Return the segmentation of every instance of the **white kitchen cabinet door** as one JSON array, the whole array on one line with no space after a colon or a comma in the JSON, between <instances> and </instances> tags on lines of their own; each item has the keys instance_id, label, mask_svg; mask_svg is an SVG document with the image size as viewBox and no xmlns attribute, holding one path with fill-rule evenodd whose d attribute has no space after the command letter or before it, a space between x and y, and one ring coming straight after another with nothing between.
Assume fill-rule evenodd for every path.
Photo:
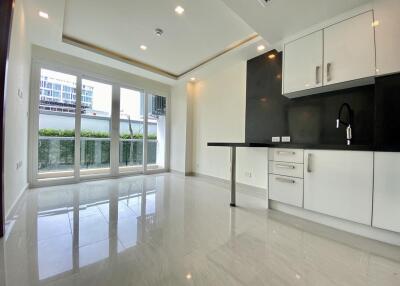
<instances>
[{"instance_id":1,"label":"white kitchen cabinet door","mask_svg":"<svg viewBox=\"0 0 400 286\"><path fill-rule=\"evenodd\" d=\"M323 33L321 30L286 44L285 43L284 50L283 93L285 94L322 86L323 50Z\"/></svg>"},{"instance_id":2,"label":"white kitchen cabinet door","mask_svg":"<svg viewBox=\"0 0 400 286\"><path fill-rule=\"evenodd\" d=\"M377 74L380 75L395 73L400 71L400 57L399 53L400 49L400 0L374 0L374 17L377 24L375 28L376 50L376 56Z\"/></svg>"},{"instance_id":3,"label":"white kitchen cabinet door","mask_svg":"<svg viewBox=\"0 0 400 286\"><path fill-rule=\"evenodd\" d=\"M305 158L304 187L304 208L313 211L352 221L368 225L371 225L372 212L373 172L373 152L317 150L305 150L304 154Z\"/></svg>"},{"instance_id":4,"label":"white kitchen cabinet door","mask_svg":"<svg viewBox=\"0 0 400 286\"><path fill-rule=\"evenodd\" d=\"M370 11L341 22L324 29L324 86L353 80L375 76L375 49L373 19L373 13Z\"/></svg>"},{"instance_id":5,"label":"white kitchen cabinet door","mask_svg":"<svg viewBox=\"0 0 400 286\"><path fill-rule=\"evenodd\" d=\"M299 178L289 177L270 174L269 177L269 199L299 207L302 207L303 203L303 179Z\"/></svg>"},{"instance_id":6,"label":"white kitchen cabinet door","mask_svg":"<svg viewBox=\"0 0 400 286\"><path fill-rule=\"evenodd\" d=\"M373 220L373 226L380 228L397 232L400 232L400 153L380 152L376 152L375 155L374 180L374 197Z\"/></svg>"}]
</instances>

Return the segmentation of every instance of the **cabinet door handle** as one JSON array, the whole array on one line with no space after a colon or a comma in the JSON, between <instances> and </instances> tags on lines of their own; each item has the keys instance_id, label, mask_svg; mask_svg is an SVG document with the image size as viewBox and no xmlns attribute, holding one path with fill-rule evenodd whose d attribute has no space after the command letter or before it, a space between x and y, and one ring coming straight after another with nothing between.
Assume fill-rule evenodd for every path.
<instances>
[{"instance_id":1,"label":"cabinet door handle","mask_svg":"<svg viewBox=\"0 0 400 286\"><path fill-rule=\"evenodd\" d=\"M289 179L278 177L275 178L275 179L280 182L286 183L295 184L295 180Z\"/></svg>"},{"instance_id":2,"label":"cabinet door handle","mask_svg":"<svg viewBox=\"0 0 400 286\"><path fill-rule=\"evenodd\" d=\"M296 153L292 151L293 152L287 151L277 151L277 154L282 155L295 155Z\"/></svg>"},{"instance_id":3,"label":"cabinet door handle","mask_svg":"<svg viewBox=\"0 0 400 286\"><path fill-rule=\"evenodd\" d=\"M319 73L320 75L320 66L316 66L316 85L320 84Z\"/></svg>"},{"instance_id":4,"label":"cabinet door handle","mask_svg":"<svg viewBox=\"0 0 400 286\"><path fill-rule=\"evenodd\" d=\"M328 82L332 80L331 71L332 64L331 63L327 63L327 80Z\"/></svg>"},{"instance_id":5,"label":"cabinet door handle","mask_svg":"<svg viewBox=\"0 0 400 286\"><path fill-rule=\"evenodd\" d=\"M311 165L311 160L312 154L310 153L308 153L307 158L307 172L310 173L312 172Z\"/></svg>"},{"instance_id":6,"label":"cabinet door handle","mask_svg":"<svg viewBox=\"0 0 400 286\"><path fill-rule=\"evenodd\" d=\"M277 169L278 168L287 169L295 169L295 166L293 165L280 164L276 164Z\"/></svg>"}]
</instances>

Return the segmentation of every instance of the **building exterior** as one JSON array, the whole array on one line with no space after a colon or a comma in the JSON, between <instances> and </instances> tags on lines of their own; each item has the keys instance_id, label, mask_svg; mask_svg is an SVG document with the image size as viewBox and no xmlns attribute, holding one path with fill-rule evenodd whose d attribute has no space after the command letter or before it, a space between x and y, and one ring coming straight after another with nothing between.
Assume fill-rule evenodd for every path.
<instances>
[{"instance_id":1,"label":"building exterior","mask_svg":"<svg viewBox=\"0 0 400 286\"><path fill-rule=\"evenodd\" d=\"M50 72L48 73L42 71L41 77L40 92L40 100L39 109L46 111L54 111L58 112L75 113L76 101L76 82L60 77L52 76ZM93 92L94 88L90 86L86 85L82 85L82 101L81 103L82 113L86 113L86 110L91 109L93 104Z\"/></svg>"}]
</instances>

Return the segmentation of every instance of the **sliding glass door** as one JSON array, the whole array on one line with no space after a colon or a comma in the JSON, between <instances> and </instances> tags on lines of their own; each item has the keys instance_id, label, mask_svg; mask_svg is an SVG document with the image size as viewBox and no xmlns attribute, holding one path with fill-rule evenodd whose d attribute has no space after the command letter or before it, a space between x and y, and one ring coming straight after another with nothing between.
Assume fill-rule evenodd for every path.
<instances>
[{"instance_id":1,"label":"sliding glass door","mask_svg":"<svg viewBox=\"0 0 400 286\"><path fill-rule=\"evenodd\" d=\"M166 97L156 95L148 94L148 116L147 123L148 121L147 136L147 170L161 169L165 169L166 138L166 112L167 102Z\"/></svg>"},{"instance_id":2,"label":"sliding glass door","mask_svg":"<svg viewBox=\"0 0 400 286\"><path fill-rule=\"evenodd\" d=\"M82 79L81 98L81 119L80 142L80 171L81 175L104 173L110 173L110 158L111 136L111 121L112 99L112 85L106 84L96 81Z\"/></svg>"},{"instance_id":3,"label":"sliding glass door","mask_svg":"<svg viewBox=\"0 0 400 286\"><path fill-rule=\"evenodd\" d=\"M30 175L33 184L48 180L60 179L76 181L82 178L114 176L122 174L159 172L166 169L167 137L167 97L145 92L144 90L126 87L108 80L99 80L95 77L83 76L77 71L58 69L53 67L49 68L45 65L35 64L32 74L33 99L31 103L30 137L33 141L30 145Z\"/></svg>"},{"instance_id":4,"label":"sliding glass door","mask_svg":"<svg viewBox=\"0 0 400 286\"><path fill-rule=\"evenodd\" d=\"M73 175L75 160L74 152L75 150L75 127L76 105L76 94L77 78L76 76L47 69L40 69L40 85L38 103L36 107L38 115L38 131L37 168L39 177L69 177Z\"/></svg>"},{"instance_id":5,"label":"sliding glass door","mask_svg":"<svg viewBox=\"0 0 400 286\"><path fill-rule=\"evenodd\" d=\"M131 89L120 88L120 112L119 117L120 121L119 130L119 168L120 172L142 171L143 169L144 130L144 93L140 91Z\"/></svg>"}]
</instances>

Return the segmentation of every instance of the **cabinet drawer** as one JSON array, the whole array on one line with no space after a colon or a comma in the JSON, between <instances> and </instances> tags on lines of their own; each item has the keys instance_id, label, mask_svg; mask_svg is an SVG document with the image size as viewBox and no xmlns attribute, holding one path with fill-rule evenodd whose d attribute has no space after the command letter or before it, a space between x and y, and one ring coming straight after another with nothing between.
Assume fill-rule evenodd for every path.
<instances>
[{"instance_id":1,"label":"cabinet drawer","mask_svg":"<svg viewBox=\"0 0 400 286\"><path fill-rule=\"evenodd\" d=\"M269 199L299 207L303 207L303 179L290 177L281 176L270 174L269 177Z\"/></svg>"},{"instance_id":2,"label":"cabinet drawer","mask_svg":"<svg viewBox=\"0 0 400 286\"><path fill-rule=\"evenodd\" d=\"M269 155L268 159L271 161L289 162L298 163L303 163L303 150L301 149L295 149L275 148L270 148L269 151Z\"/></svg>"},{"instance_id":3,"label":"cabinet drawer","mask_svg":"<svg viewBox=\"0 0 400 286\"><path fill-rule=\"evenodd\" d=\"M303 164L295 163L280 162L274 161L269 161L269 173L271 174L287 176L295 177L299 178L303 178Z\"/></svg>"}]
</instances>

